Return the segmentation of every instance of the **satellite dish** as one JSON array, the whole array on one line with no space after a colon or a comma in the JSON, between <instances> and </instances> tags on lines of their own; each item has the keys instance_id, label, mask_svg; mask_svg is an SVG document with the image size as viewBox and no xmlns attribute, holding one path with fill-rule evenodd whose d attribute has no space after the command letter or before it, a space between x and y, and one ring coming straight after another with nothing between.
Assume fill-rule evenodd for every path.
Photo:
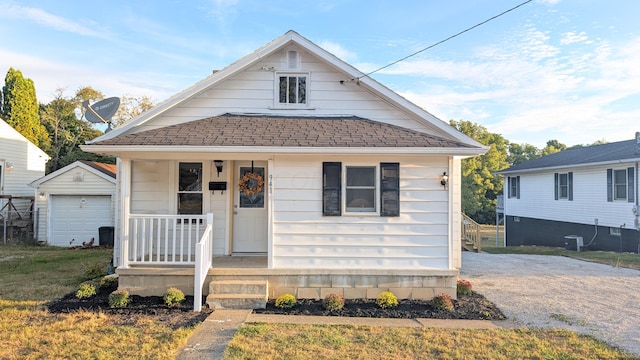
<instances>
[{"instance_id":1,"label":"satellite dish","mask_svg":"<svg viewBox=\"0 0 640 360\"><path fill-rule=\"evenodd\" d=\"M93 104L94 105L89 106L89 101L84 101L82 104L85 109L85 117L89 122L94 123L105 123L109 125L105 133L111 130L112 122L109 120L114 116L118 109L120 104L120 99L117 97L112 97L100 101Z\"/></svg>"}]
</instances>

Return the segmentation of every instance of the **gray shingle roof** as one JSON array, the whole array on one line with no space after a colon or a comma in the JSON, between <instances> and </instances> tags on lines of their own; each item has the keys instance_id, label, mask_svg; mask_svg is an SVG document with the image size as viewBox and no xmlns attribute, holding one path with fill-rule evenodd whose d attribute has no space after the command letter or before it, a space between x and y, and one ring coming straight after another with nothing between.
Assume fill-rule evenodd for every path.
<instances>
[{"instance_id":1,"label":"gray shingle roof","mask_svg":"<svg viewBox=\"0 0 640 360\"><path fill-rule=\"evenodd\" d=\"M308 117L224 114L223 115L141 132L134 134L121 135L114 138L96 142L91 145L119 145L180 146L231 146L290 147L345 147L349 148L360 147L412 147L475 148L468 144L392 125L353 116L335 117Z\"/></svg>"},{"instance_id":2,"label":"gray shingle roof","mask_svg":"<svg viewBox=\"0 0 640 360\"><path fill-rule=\"evenodd\" d=\"M500 172L503 173L535 169L561 167L601 163L605 163L615 161L624 161L628 162L635 161L640 161L640 153L636 149L636 139L584 147L573 148L522 163L509 168Z\"/></svg>"}]
</instances>

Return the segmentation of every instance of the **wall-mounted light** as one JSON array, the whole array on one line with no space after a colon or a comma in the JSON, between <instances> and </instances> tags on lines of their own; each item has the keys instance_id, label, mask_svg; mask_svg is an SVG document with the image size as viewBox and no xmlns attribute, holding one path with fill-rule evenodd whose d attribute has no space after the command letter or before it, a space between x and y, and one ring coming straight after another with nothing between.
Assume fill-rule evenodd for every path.
<instances>
[{"instance_id":1,"label":"wall-mounted light","mask_svg":"<svg viewBox=\"0 0 640 360\"><path fill-rule=\"evenodd\" d=\"M39 194L38 195L40 200L44 200L45 198L45 194L46 196L45 192L39 192Z\"/></svg>"},{"instance_id":2,"label":"wall-mounted light","mask_svg":"<svg viewBox=\"0 0 640 360\"><path fill-rule=\"evenodd\" d=\"M7 170L13 170L14 166L15 165L11 162L6 162L6 164L5 165Z\"/></svg>"},{"instance_id":3,"label":"wall-mounted light","mask_svg":"<svg viewBox=\"0 0 640 360\"><path fill-rule=\"evenodd\" d=\"M443 175L442 173L440 183L445 189L447 188L448 180L448 176L446 172L443 172Z\"/></svg>"},{"instance_id":4,"label":"wall-mounted light","mask_svg":"<svg viewBox=\"0 0 640 360\"><path fill-rule=\"evenodd\" d=\"M214 164L216 168L218 177L220 176L220 174L223 170L223 161L221 160L214 160Z\"/></svg>"}]
</instances>

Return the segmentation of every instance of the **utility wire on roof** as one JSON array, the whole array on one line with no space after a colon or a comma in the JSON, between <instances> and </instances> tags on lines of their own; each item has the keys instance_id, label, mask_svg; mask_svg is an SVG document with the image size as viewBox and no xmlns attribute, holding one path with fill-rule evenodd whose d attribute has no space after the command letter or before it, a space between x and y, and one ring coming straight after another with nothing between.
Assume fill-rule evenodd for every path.
<instances>
[{"instance_id":1,"label":"utility wire on roof","mask_svg":"<svg viewBox=\"0 0 640 360\"><path fill-rule=\"evenodd\" d=\"M521 3L516 6L504 11L503 12L492 17L468 28L433 44L400 59L372 71L361 76L350 79L350 81L356 81L364 77L370 76L372 74L396 64L414 56L434 47L450 40L467 32L487 23L512 11L533 1L534 0L528 0Z\"/></svg>"}]
</instances>

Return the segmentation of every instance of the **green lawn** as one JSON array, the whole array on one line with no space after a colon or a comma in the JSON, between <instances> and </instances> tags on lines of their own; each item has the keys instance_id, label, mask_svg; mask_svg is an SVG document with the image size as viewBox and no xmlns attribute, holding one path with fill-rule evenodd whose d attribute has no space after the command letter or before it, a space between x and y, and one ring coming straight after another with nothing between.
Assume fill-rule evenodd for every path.
<instances>
[{"instance_id":1,"label":"green lawn","mask_svg":"<svg viewBox=\"0 0 640 360\"><path fill-rule=\"evenodd\" d=\"M640 269L640 255L633 253L622 253L602 251L583 251L579 252L573 251L569 251L564 248L559 248L539 246L517 246L503 247L503 227L501 226L499 230L499 246L496 247L496 229L495 225L482 225L481 236L482 240L481 249L484 252L496 254L532 254L543 255L564 256L582 260L596 262L618 267L623 267L635 269Z\"/></svg>"},{"instance_id":2,"label":"green lawn","mask_svg":"<svg viewBox=\"0 0 640 360\"><path fill-rule=\"evenodd\" d=\"M0 246L0 355L0 359L83 358L116 359L174 359L180 346L184 345L194 328L171 329L150 316L134 323L122 323L105 314L80 311L69 314L51 314L42 306L45 302L75 290L80 283L104 270L111 259L111 249L82 249L74 250L42 246ZM262 324L245 324L227 348L226 359L433 359L504 359L521 358L544 359L630 359L634 358L595 339L564 330L531 330L527 329L473 330L415 329L404 328Z\"/></svg>"}]
</instances>

